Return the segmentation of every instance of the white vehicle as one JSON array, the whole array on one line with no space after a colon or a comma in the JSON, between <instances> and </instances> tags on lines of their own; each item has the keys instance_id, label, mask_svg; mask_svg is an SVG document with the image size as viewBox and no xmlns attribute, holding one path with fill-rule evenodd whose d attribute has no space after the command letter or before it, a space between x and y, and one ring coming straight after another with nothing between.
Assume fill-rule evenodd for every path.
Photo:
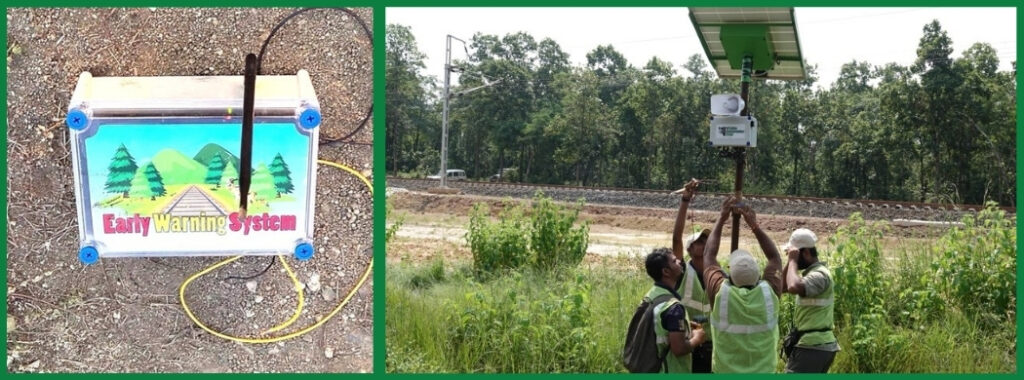
<instances>
[{"instance_id":1,"label":"white vehicle","mask_svg":"<svg viewBox=\"0 0 1024 380\"><path fill-rule=\"evenodd\" d=\"M447 169L447 180L452 181L457 181L466 180L467 178L465 171L460 169ZM440 172L436 175L432 175L427 177L429 179L433 179L440 180Z\"/></svg>"}]
</instances>

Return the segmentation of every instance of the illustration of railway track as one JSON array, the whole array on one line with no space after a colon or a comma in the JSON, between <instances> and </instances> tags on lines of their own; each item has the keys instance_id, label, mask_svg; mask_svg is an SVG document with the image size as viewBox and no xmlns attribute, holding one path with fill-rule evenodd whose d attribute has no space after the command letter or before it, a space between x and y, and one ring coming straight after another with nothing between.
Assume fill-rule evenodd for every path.
<instances>
[{"instance_id":1,"label":"illustration of railway track","mask_svg":"<svg viewBox=\"0 0 1024 380\"><path fill-rule=\"evenodd\" d=\"M192 185L180 193L163 212L175 216L199 216L201 213L206 216L224 216L228 213L222 208L204 191L196 186Z\"/></svg>"}]
</instances>

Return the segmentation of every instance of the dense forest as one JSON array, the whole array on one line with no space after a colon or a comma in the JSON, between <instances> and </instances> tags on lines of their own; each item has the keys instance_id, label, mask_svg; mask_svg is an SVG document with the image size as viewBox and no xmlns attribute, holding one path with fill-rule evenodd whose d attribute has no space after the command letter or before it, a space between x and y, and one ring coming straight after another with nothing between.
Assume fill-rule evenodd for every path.
<instances>
[{"instance_id":1,"label":"dense forest","mask_svg":"<svg viewBox=\"0 0 1024 380\"><path fill-rule=\"evenodd\" d=\"M826 89L816 85L815 65L807 63L808 78L801 81L759 81L752 82L748 107L759 122L758 147L748 150L744 189L748 193L980 204L989 200L1014 206L1016 190L1016 61L1011 72L999 71L998 53L989 43L975 42L958 57L952 56L952 41L936 20L924 26L914 64L907 66L854 61L844 64L837 80ZM471 178L486 178L501 168L515 168L515 180L523 182L660 189L675 189L692 177L712 180L710 191L727 191L732 189L735 163L708 145L710 95L739 91L739 80L719 80L702 55L693 55L680 69L655 57L641 67L632 66L611 44L598 46L587 54L585 67L574 67L556 41L519 33L500 36L476 33L468 43L469 59L453 63L463 71L454 92L501 80L497 85L450 100L448 167L464 169ZM409 27L390 24L386 36L386 154L388 174L421 176L438 172L441 131L441 81L421 74L424 58Z\"/></svg>"}]
</instances>

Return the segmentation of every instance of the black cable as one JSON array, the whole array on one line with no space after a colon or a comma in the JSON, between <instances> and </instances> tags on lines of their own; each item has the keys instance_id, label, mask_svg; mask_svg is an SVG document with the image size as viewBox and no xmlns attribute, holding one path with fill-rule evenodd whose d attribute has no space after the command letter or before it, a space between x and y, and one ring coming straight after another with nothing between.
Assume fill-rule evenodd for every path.
<instances>
[{"instance_id":1,"label":"black cable","mask_svg":"<svg viewBox=\"0 0 1024 380\"><path fill-rule=\"evenodd\" d=\"M246 57L246 74L243 104L243 118L242 147L240 161L240 165L244 168L251 166L251 147L253 104L253 95L255 76L261 74L263 58L270 41L277 32L286 22L294 17L306 12L317 9L331 9L340 11L354 18L362 28L372 48L373 44L372 33L362 18L352 10L345 8L303 8L293 12L280 21L271 31L263 43L258 56L250 58L254 55L250 54ZM339 138L326 138L321 140L320 145L339 143L358 145L371 145L373 144L362 142L342 141L351 137L363 129L372 116L373 104L371 103L362 121L353 131ZM251 170L242 169L240 173L240 209L245 210L247 202L247 198L251 177ZM261 272L248 276L227 276L224 281L235 279L242 280L247 280L259 277L266 273L273 267L276 261L272 255L268 264ZM246 126L246 120L248 116L248 130ZM250 84L250 76L253 76ZM250 66L255 65L254 69Z\"/></svg>"},{"instance_id":2,"label":"black cable","mask_svg":"<svg viewBox=\"0 0 1024 380\"><path fill-rule=\"evenodd\" d=\"M262 44L257 60L257 74L261 73L263 58L270 41L280 28L289 20L299 15L312 10L321 9L328 9L340 11L354 18L362 28L370 44L372 52L373 40L372 32L364 21L358 14L351 10L346 8L304 8L295 11L283 19L273 28L268 36ZM356 128L349 133L339 138L322 138L319 145L324 145L334 143L351 143L344 141L356 134L364 128L372 116L373 110L373 104L371 103L363 119Z\"/></svg>"},{"instance_id":3,"label":"black cable","mask_svg":"<svg viewBox=\"0 0 1024 380\"><path fill-rule=\"evenodd\" d=\"M277 261L274 256L267 256L270 260L266 267L261 271L253 275L245 276L230 276L223 279L222 281L235 280L235 279L240 280L248 280L259 277L268 272L274 265Z\"/></svg>"}]
</instances>

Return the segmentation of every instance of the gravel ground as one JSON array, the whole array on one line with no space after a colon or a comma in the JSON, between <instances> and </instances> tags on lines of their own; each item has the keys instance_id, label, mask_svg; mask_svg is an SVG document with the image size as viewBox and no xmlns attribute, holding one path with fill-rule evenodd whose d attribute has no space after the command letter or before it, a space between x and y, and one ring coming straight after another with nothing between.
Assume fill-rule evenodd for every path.
<instances>
[{"instance_id":1,"label":"gravel ground","mask_svg":"<svg viewBox=\"0 0 1024 380\"><path fill-rule=\"evenodd\" d=\"M109 259L85 268L77 260L78 240L67 128L62 121L79 72L89 71L95 76L242 75L245 53L257 52L272 27L292 9L187 9L174 8L90 9L7 9L7 137L8 187L7 288L7 366L9 372L368 372L372 370L372 275L341 313L324 326L298 338L275 344L240 344L216 338L197 328L185 315L177 299L177 287L187 277L221 259L217 258ZM293 74L300 69L309 70L324 114L320 137L344 135L359 123L372 101L372 48L353 18L334 11L313 11L291 20L274 38L263 63L263 74ZM361 181L334 168L319 168L315 228L317 257L307 263L291 263L306 286L307 308L294 326L307 326L327 314L356 283L372 258L372 200ZM188 294L190 306L208 325L231 334L251 336L290 317L297 298L280 265L250 283L225 280L225 276L255 274L267 264L266 257L249 257L194 282ZM369 176L372 171L372 145L320 146L320 158L344 163ZM372 123L352 139L357 142L372 143ZM358 13L372 29L372 10L359 8ZM310 279L319 277L319 287Z\"/></svg>"},{"instance_id":2,"label":"gravel ground","mask_svg":"<svg viewBox=\"0 0 1024 380\"><path fill-rule=\"evenodd\" d=\"M845 219L854 212L861 212L865 219L873 220L918 219L934 221L959 221L966 214L976 214L972 211L922 210L887 208L865 208L837 203L786 203L754 199L749 199L750 206L760 213L805 217ZM680 197L662 193L650 193L615 191L598 191L579 189L543 188L544 194L556 200L570 202L584 197L588 204L600 204L624 206L662 208L676 210L678 207ZM528 186L513 186L477 185L454 181L449 183L449 187L458 188L463 194L500 197L529 198L533 196L536 188ZM437 181L408 180L388 178L389 191L393 188L404 188L410 190L425 190L439 185ZM693 201L690 210L719 211L724 198L704 194Z\"/></svg>"}]
</instances>

